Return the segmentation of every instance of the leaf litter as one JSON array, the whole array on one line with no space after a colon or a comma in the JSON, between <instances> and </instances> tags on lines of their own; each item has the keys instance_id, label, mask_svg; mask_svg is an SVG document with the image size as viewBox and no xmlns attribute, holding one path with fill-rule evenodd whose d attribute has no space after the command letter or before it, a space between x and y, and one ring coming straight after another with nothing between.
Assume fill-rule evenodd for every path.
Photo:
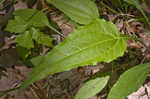
<instances>
[{"instance_id":1,"label":"leaf litter","mask_svg":"<svg viewBox=\"0 0 150 99\"><path fill-rule=\"evenodd\" d=\"M10 92L10 94L6 95L4 99L7 97L22 97L18 99L27 99L24 97L31 97L34 99L43 99L39 97L43 96L41 95L45 96L45 99L51 99L49 98L47 97L53 97L52 99L73 99L73 97L76 93L79 88L83 85L83 83L93 75L101 71L105 71L112 70L111 66L109 66L114 64L114 62L113 62L109 64L100 63L95 66L91 66L75 69L67 72L56 74L47 78L42 81L36 83L30 87L30 91L24 92L22 96L20 96L14 92ZM128 49L130 50L126 51L126 52L125 56L115 61L119 61L121 63L118 65L123 65L128 66L127 62L131 60L136 56L138 56L142 58L138 58L132 63L130 64L134 65L138 63L145 62L150 60L150 55L149 48L150 44L149 35L146 30L144 25L140 22L130 22L127 24L125 24L123 19L121 19L121 21L115 24L121 29L122 29L122 33L127 33L131 35L137 36L144 44L130 40L128 42ZM3 77L0 81L1 85L0 86L0 91L7 89L14 88L22 83L22 80L25 78L21 76L23 75L27 77L28 73L24 73L24 69L27 72L31 71L31 68L21 67L15 66L15 70L14 68L7 68L1 71L3 71L7 77L3 76ZM66 21L67 20L63 18L64 16L59 14L56 10L52 10L54 11L53 13L55 14L50 15L51 19L55 22L64 34L65 37L72 31L74 30L74 26ZM138 91L128 96L128 99L149 99L146 97L150 97L150 90L149 81L147 81ZM92 97L92 99L105 99L108 90L106 88L102 93L97 95L97 96ZM58 43L62 41L63 39L61 36L57 35L52 38ZM7 40L4 46L8 46L3 48L7 49L13 47ZM116 16L108 13L104 15L106 15L111 18L110 20L114 19L115 17ZM20 6L22 10L22 4L18 3L17 4L19 5L15 8L18 9ZM39 89L45 92L46 92L46 94L38 91L36 90ZM137 51L139 55L136 55L136 54L132 52ZM126 60L126 56L130 57L130 58ZM127 61L122 63L122 59ZM131 55L128 53L132 53L133 56L129 56ZM50 89L44 88L48 86ZM105 68L105 66L107 66L110 68ZM8 87L8 83L5 82L10 82ZM1 13L5 14L4 13L3 10ZM58 86L55 85L57 82ZM64 75L71 74L67 76ZM54 87L55 88L50 88L50 87ZM62 87L63 85L63 88L59 88ZM2 87L6 86L5 87L5 88ZM46 85L45 83L46 80ZM74 83L72 84L69 83Z\"/></svg>"}]
</instances>

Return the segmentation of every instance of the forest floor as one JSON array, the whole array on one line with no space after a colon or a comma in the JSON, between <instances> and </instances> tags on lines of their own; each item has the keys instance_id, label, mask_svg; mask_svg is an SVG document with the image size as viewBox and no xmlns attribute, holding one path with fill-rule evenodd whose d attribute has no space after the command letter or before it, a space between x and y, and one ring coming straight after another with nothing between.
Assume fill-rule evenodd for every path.
<instances>
[{"instance_id":1,"label":"forest floor","mask_svg":"<svg viewBox=\"0 0 150 99\"><path fill-rule=\"evenodd\" d=\"M18 93L18 89L19 87L27 77L32 70L33 69L23 64L16 64L16 62L21 61L16 57L18 57L15 53L15 44L14 39L15 35L7 36L1 36L0 34L0 39L2 39L4 44L1 44L1 40L0 41L1 50L0 48L1 55L0 58L0 65L4 65L1 67L0 76L1 74L0 83L0 92L4 92L2 93L6 95L3 95L2 98L0 93L0 99L73 99L79 88L92 76L98 73L100 73L112 70L114 65L118 68L117 72L114 72L113 76L110 81L108 86L100 93L95 96L94 96L90 99L106 99L106 97L108 93L109 87L113 85L117 80L120 74L133 66L150 61L150 41L149 34L145 26L145 24L139 21L131 21L133 15L141 16L138 11L134 8L126 14L122 13L119 15L114 14L109 12L107 7L103 6L98 5L100 6L99 8L104 10L100 10L100 14L102 18L106 18L107 20L114 21L115 18L118 17L115 21L114 23L115 23L122 34L127 34L136 36L143 42L137 42L133 40L128 40L128 48L126 52L125 51L125 55L114 61L110 63L99 63L95 66L90 66L82 67L68 71L49 76L43 80L37 82L33 84L22 93ZM59 11L54 10L52 13L48 14L48 17L53 21L51 22L55 22L64 36L65 37L75 29L73 25L69 23L67 19L65 19L63 14ZM150 77L148 76L146 81L145 82L138 91L131 94L126 98L131 99L150 99ZM14 10L27 8L27 7L26 3L25 3L20 0L17 4L14 5L15 9ZM60 35L56 34L52 35L53 40L57 43L61 42L64 39L59 36ZM7 12L4 10L0 10L0 15L5 15ZM47 48L45 48L43 52L45 53L47 52ZM0 4L0 9L4 6Z\"/></svg>"}]
</instances>

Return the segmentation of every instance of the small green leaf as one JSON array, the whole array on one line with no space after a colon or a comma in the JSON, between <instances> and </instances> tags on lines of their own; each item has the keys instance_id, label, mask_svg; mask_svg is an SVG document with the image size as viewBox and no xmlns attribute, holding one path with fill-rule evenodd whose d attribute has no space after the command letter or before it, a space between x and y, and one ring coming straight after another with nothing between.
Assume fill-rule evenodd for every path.
<instances>
[{"instance_id":1,"label":"small green leaf","mask_svg":"<svg viewBox=\"0 0 150 99\"><path fill-rule=\"evenodd\" d=\"M41 27L48 26L49 24L48 18L46 16L43 12L33 9L30 9L26 8L28 9L18 10L13 13L15 15L15 19L14 20L10 20L8 23L7 27L6 28L7 31L11 32L20 33L24 32L31 27Z\"/></svg>"},{"instance_id":2,"label":"small green leaf","mask_svg":"<svg viewBox=\"0 0 150 99\"><path fill-rule=\"evenodd\" d=\"M139 1L140 0L125 0L126 2L130 4L135 6L142 14L146 20L149 25L150 25L149 19L148 18L141 7L141 5Z\"/></svg>"},{"instance_id":3,"label":"small green leaf","mask_svg":"<svg viewBox=\"0 0 150 99\"><path fill-rule=\"evenodd\" d=\"M13 13L15 15L15 19L14 20L10 20L7 25L6 30L10 32L20 33L24 33L25 31L25 34L18 35L16 39L16 42L21 46L29 49L32 48L33 48L33 44L32 37L37 43L42 44L48 46L52 46L52 41L50 37L48 35L44 34L38 30L38 32L35 28L30 34L29 32L30 28L35 27L42 27L46 26L50 27L50 25L48 19L45 14L41 11L39 11L34 9L30 9L26 8L28 9L18 10ZM32 35L33 33L33 37ZM27 38L28 37L30 38Z\"/></svg>"},{"instance_id":4,"label":"small green leaf","mask_svg":"<svg viewBox=\"0 0 150 99\"><path fill-rule=\"evenodd\" d=\"M47 35L39 31L38 29L32 28L31 30L32 34L32 38L39 44L42 44L48 46L52 46L52 42L51 38Z\"/></svg>"},{"instance_id":5,"label":"small green leaf","mask_svg":"<svg viewBox=\"0 0 150 99\"><path fill-rule=\"evenodd\" d=\"M34 46L32 39L32 36L30 32L28 31L24 32L26 33L21 34L16 37L16 41L18 44L19 45L28 49L35 47Z\"/></svg>"},{"instance_id":6,"label":"small green leaf","mask_svg":"<svg viewBox=\"0 0 150 99\"><path fill-rule=\"evenodd\" d=\"M66 71L79 66L85 66L90 64L94 64L98 62L110 62L118 57L123 55L126 49L126 39L129 37L124 37L126 36L120 34L120 33L114 24L110 22L106 22L107 21L98 19L92 22L92 23L85 26L80 27L76 30L71 33L63 42L59 44L52 50L47 54L44 57L44 61L43 58L39 58L38 57L37 62L35 58L32 62L33 64L37 65L33 70L27 80L26 80L21 88L21 90L23 89L32 83L41 79L42 79L47 76L56 73ZM39 59L42 59L42 63L39 63Z\"/></svg>"},{"instance_id":7,"label":"small green leaf","mask_svg":"<svg viewBox=\"0 0 150 99\"><path fill-rule=\"evenodd\" d=\"M90 0L47 0L47 2L52 4L57 8L62 11L73 20L81 24L88 24L95 19L99 17L98 9L95 3Z\"/></svg>"},{"instance_id":8,"label":"small green leaf","mask_svg":"<svg viewBox=\"0 0 150 99\"><path fill-rule=\"evenodd\" d=\"M100 92L106 85L109 79L109 76L105 76L107 77L98 77L94 79L90 80L83 85L83 88L82 86L75 97L75 99L89 99L93 96Z\"/></svg>"},{"instance_id":9,"label":"small green leaf","mask_svg":"<svg viewBox=\"0 0 150 99\"><path fill-rule=\"evenodd\" d=\"M147 77L150 70L150 63L146 63L148 64L141 64L137 66L130 69L124 73L122 74L117 82L112 88L107 98L108 99L125 99L126 96L135 91L142 85Z\"/></svg>"},{"instance_id":10,"label":"small green leaf","mask_svg":"<svg viewBox=\"0 0 150 99\"><path fill-rule=\"evenodd\" d=\"M7 28L6 26L5 30L10 32L13 33L21 33L25 31L28 27L28 24L27 26L26 21L24 21L21 17L17 16L16 15L15 20L10 20L8 23Z\"/></svg>"},{"instance_id":11,"label":"small green leaf","mask_svg":"<svg viewBox=\"0 0 150 99\"><path fill-rule=\"evenodd\" d=\"M24 20L30 25L36 27L41 27L48 26L46 25L50 23L49 22L47 16L41 11L35 9L31 9L28 8L21 10L18 10L13 13L15 16L19 16Z\"/></svg>"},{"instance_id":12,"label":"small green leaf","mask_svg":"<svg viewBox=\"0 0 150 99\"><path fill-rule=\"evenodd\" d=\"M18 16L27 21L28 20L30 20L33 16L33 15L37 14L37 10L33 9L25 8L27 9L22 9L14 11L13 15Z\"/></svg>"}]
</instances>

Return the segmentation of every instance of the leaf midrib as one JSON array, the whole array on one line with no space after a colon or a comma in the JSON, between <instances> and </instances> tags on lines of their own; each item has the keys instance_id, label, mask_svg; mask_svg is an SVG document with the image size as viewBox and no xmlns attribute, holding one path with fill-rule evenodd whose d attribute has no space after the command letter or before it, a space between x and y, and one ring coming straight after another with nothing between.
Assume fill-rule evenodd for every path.
<instances>
[{"instance_id":1,"label":"leaf midrib","mask_svg":"<svg viewBox=\"0 0 150 99\"><path fill-rule=\"evenodd\" d=\"M53 73L56 73L58 70L55 70L55 71L50 71L50 70L49 71L47 67L51 65L54 69L51 69L54 70L54 69L59 69L55 65L56 63L60 61L63 61L64 59L66 59L66 57L61 60L58 61L52 64L47 64L47 62L41 63L40 66L37 66L38 69L40 69L40 70L45 71L46 75L53 74ZM34 76L34 74L43 75L43 72L39 72L39 71L34 71L34 73L30 74L31 75L30 77L32 78ZM127 37L120 37L120 38L116 38L116 41L117 39L123 39L123 38L127 38ZM35 77L39 77L39 76L34 77L33 81L36 81L36 79L39 79ZM110 41L115 39L105 40L105 41ZM43 66L46 63L46 66ZM116 42L114 46L116 46ZM111 47L110 49L112 49ZM77 65L76 63L75 65ZM66 69L67 71L68 69ZM67 58L69 58L67 57ZM104 42L104 41L103 41ZM79 51L80 52L80 51ZM47 70L48 70L48 71ZM29 80L29 79L28 80Z\"/></svg>"},{"instance_id":2,"label":"leaf midrib","mask_svg":"<svg viewBox=\"0 0 150 99\"><path fill-rule=\"evenodd\" d=\"M50 64L46 65L46 67L44 66L42 66L43 67L39 69L42 69L44 72L46 70L47 71L47 67L49 66L51 65L53 68L55 68L51 70L54 70L55 69L55 70L56 71L50 71L49 72L48 76L50 74L54 74L52 72L56 73L57 70L56 69L57 69L59 69L54 65L53 64L56 64L58 62L60 62L58 61L54 63L52 64ZM40 72L36 72L39 74L37 75L42 75L42 72L38 73ZM116 46L116 42L115 44L112 48L109 49L109 50L113 48L115 46ZM65 58L61 60L59 61L62 61L67 58L65 56ZM120 37L120 39L122 38L126 38L124 37ZM112 39L110 40L109 41L113 40ZM104 40L107 41L108 41L108 40ZM74 64L77 65L79 64ZM40 67L41 67L41 66L37 66ZM108 50L107 49L107 51L108 51ZM40 63L40 65L41 65L41 64ZM42 63L42 65L43 65L43 64ZM46 73L47 73L47 72L46 72Z\"/></svg>"},{"instance_id":3,"label":"leaf midrib","mask_svg":"<svg viewBox=\"0 0 150 99\"><path fill-rule=\"evenodd\" d=\"M88 49L89 48L93 48L91 47L96 46L102 43L111 41L116 40L123 39L124 38L128 38L126 37L122 37L118 38L117 36L117 38L105 40L104 41L98 42L89 46L82 49L83 50L76 51L76 52L71 54L71 55L65 57L51 64L48 65L52 65L52 66L56 64L57 63L59 63L64 60L68 58L69 57L71 57L75 55Z\"/></svg>"}]
</instances>

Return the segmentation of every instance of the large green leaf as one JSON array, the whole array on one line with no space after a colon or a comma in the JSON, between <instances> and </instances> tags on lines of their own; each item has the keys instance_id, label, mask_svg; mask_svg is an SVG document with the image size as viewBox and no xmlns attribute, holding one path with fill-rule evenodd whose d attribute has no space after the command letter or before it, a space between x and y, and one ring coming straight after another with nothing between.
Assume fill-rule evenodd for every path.
<instances>
[{"instance_id":1,"label":"large green leaf","mask_svg":"<svg viewBox=\"0 0 150 99\"><path fill-rule=\"evenodd\" d=\"M93 96L100 92L105 86L107 83L109 79L109 76L105 76L107 77L98 77L94 79L90 80L83 85L83 87L81 87L77 94L76 93L75 99L89 99Z\"/></svg>"},{"instance_id":2,"label":"large green leaf","mask_svg":"<svg viewBox=\"0 0 150 99\"><path fill-rule=\"evenodd\" d=\"M121 75L118 81L117 82L112 88L107 98L108 99L125 99L126 96L135 91L143 84L150 70L150 63L146 63L148 64L142 64L132 68L127 71Z\"/></svg>"},{"instance_id":3,"label":"large green leaf","mask_svg":"<svg viewBox=\"0 0 150 99\"><path fill-rule=\"evenodd\" d=\"M21 34L15 38L17 39L15 40L18 44L19 45L21 46L29 49L34 47L33 41L32 40L32 36L30 32L28 31L24 32L26 33Z\"/></svg>"},{"instance_id":4,"label":"large green leaf","mask_svg":"<svg viewBox=\"0 0 150 99\"><path fill-rule=\"evenodd\" d=\"M7 31L12 32L18 33L23 32L27 29L31 27L41 27L48 26L49 24L48 18L46 16L42 11L39 11L34 9L30 9L26 8L28 9L18 10L13 13L16 17L15 16L15 20L11 20L9 21L7 26L6 29Z\"/></svg>"},{"instance_id":5,"label":"large green leaf","mask_svg":"<svg viewBox=\"0 0 150 99\"><path fill-rule=\"evenodd\" d=\"M120 33L114 24L110 22L106 22L105 20L95 19L92 23L85 26L80 27L76 30L71 33L63 42L59 44L52 50L47 54L44 56L36 58L32 60L33 64L37 65L33 70L28 78L24 83L22 87L22 89L26 87L31 84L31 83L39 80L51 74L66 71L79 66L83 66L91 64L94 64L98 62L109 62L124 54L124 52L126 49L126 41L127 37L124 37L126 36L120 34ZM43 60L39 64L40 59Z\"/></svg>"},{"instance_id":6,"label":"large green leaf","mask_svg":"<svg viewBox=\"0 0 150 99\"><path fill-rule=\"evenodd\" d=\"M31 30L32 34L32 38L39 44L45 45L48 46L52 46L52 42L51 38L47 35L39 31L38 29L32 28Z\"/></svg>"},{"instance_id":7,"label":"large green leaf","mask_svg":"<svg viewBox=\"0 0 150 99\"><path fill-rule=\"evenodd\" d=\"M51 3L53 5L57 8L62 11L67 15L73 20L81 24L89 24L94 19L99 17L98 8L97 8L95 3L90 0L47 0L47 2Z\"/></svg>"}]
</instances>

